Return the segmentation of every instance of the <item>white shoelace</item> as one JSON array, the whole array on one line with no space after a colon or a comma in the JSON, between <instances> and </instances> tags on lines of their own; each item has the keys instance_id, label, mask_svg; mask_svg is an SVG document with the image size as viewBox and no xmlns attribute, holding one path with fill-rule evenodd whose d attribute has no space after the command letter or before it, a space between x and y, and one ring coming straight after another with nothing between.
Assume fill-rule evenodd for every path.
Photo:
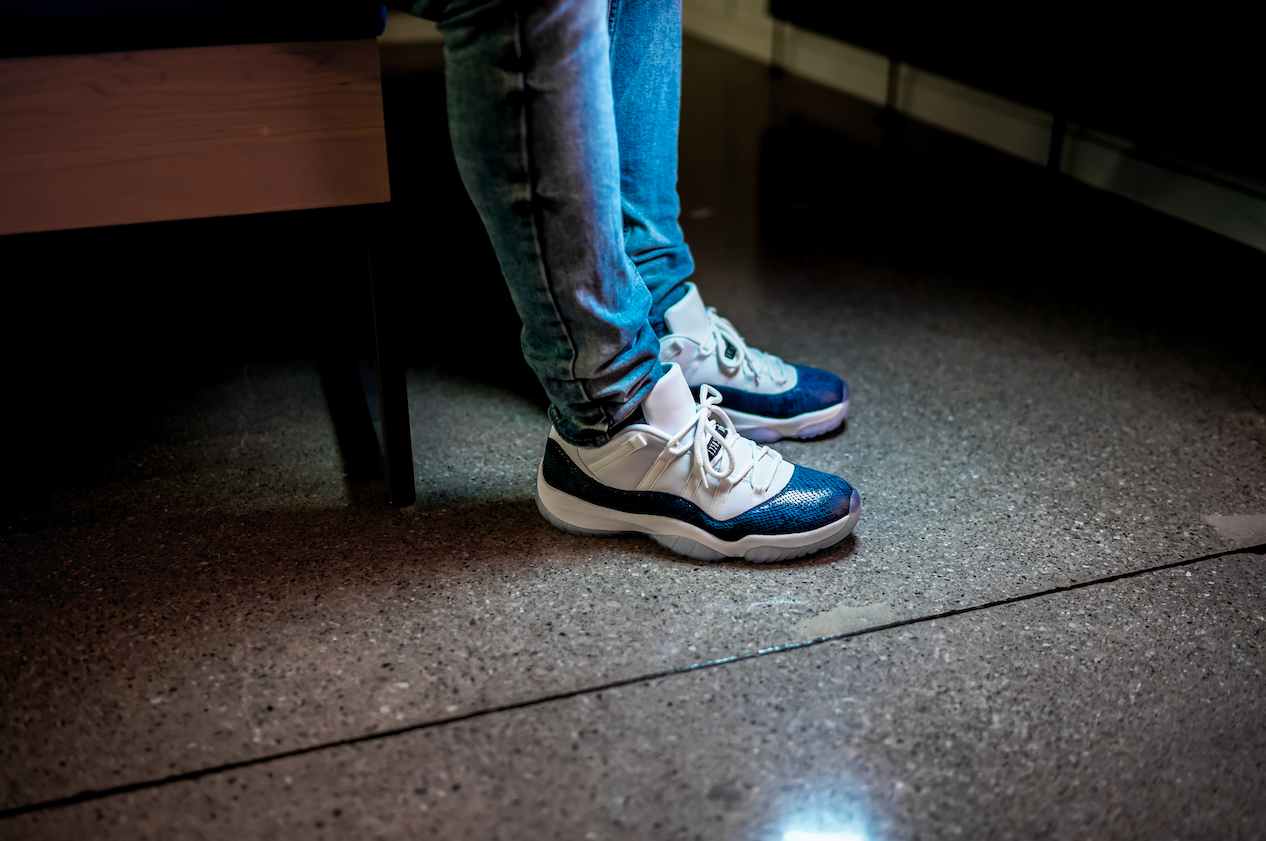
<instances>
[{"instance_id":1,"label":"white shoelace","mask_svg":"<svg viewBox=\"0 0 1266 841\"><path fill-rule=\"evenodd\" d=\"M671 438L666 445L672 456L678 456L693 448L693 459L705 474L719 481L730 480L731 486L736 485L751 473L753 490L758 494L764 494L772 483L783 457L777 452L744 438L737 433L730 418L719 406L722 396L714 387L704 384L699 389L700 403L694 420ZM750 459L744 468L734 476L737 462L734 449L742 445L749 447ZM767 458L771 460L766 478L762 484L757 484L755 468L760 461ZM715 441L720 445L714 457L709 457L708 448L711 441ZM721 460L724 455L725 469L715 466L712 462Z\"/></svg>"},{"instance_id":2,"label":"white shoelace","mask_svg":"<svg viewBox=\"0 0 1266 841\"><path fill-rule=\"evenodd\" d=\"M779 357L749 347L730 321L718 315L714 307L707 307L708 317L712 329L710 339L700 348L700 356L705 358L715 352L719 366L728 373L732 374L745 366L749 374L758 385L762 376L768 375L778 384L786 383L790 373L786 365ZM725 350L731 346L737 349L733 359L726 359Z\"/></svg>"}]
</instances>

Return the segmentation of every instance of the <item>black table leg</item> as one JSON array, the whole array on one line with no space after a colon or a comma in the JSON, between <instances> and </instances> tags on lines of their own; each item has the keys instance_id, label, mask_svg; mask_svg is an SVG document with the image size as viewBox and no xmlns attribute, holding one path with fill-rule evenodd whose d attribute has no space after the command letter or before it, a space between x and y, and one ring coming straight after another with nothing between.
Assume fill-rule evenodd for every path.
<instances>
[{"instance_id":1,"label":"black table leg","mask_svg":"<svg viewBox=\"0 0 1266 841\"><path fill-rule=\"evenodd\" d=\"M374 276L371 265L369 272L374 320L375 358L382 436L381 440L383 468L388 487L389 501L392 506L405 506L415 501L416 495L411 443L405 366L401 351L400 313L392 297L391 282Z\"/></svg>"}]
</instances>

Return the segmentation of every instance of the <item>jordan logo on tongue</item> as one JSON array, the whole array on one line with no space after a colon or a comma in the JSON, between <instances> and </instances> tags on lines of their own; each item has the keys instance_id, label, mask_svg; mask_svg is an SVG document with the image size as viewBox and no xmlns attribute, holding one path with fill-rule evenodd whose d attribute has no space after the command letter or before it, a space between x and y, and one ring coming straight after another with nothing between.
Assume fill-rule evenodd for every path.
<instances>
[{"instance_id":1,"label":"jordan logo on tongue","mask_svg":"<svg viewBox=\"0 0 1266 841\"><path fill-rule=\"evenodd\" d=\"M727 339L726 342L726 348L724 354L725 359L732 361L737 355L738 350L736 346Z\"/></svg>"},{"instance_id":2,"label":"jordan logo on tongue","mask_svg":"<svg viewBox=\"0 0 1266 841\"><path fill-rule=\"evenodd\" d=\"M721 443L714 438L709 440L708 445L708 456L709 462L714 461L721 449ZM728 428L717 424L716 430L723 438L728 436Z\"/></svg>"}]
</instances>

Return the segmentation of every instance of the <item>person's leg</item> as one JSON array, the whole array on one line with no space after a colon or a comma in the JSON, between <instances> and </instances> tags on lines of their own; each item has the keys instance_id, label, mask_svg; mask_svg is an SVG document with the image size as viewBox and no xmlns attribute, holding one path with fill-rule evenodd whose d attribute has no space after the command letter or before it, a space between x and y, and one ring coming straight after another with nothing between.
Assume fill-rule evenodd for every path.
<instances>
[{"instance_id":1,"label":"person's leg","mask_svg":"<svg viewBox=\"0 0 1266 841\"><path fill-rule=\"evenodd\" d=\"M694 264L678 221L680 206L676 190L681 71L681 10L679 0L608 0L612 78L619 144L625 249L650 291L652 302L649 319L661 341L660 361L680 363L689 386L711 385L722 394L727 413L740 432L759 441L812 437L839 427L848 413L848 386L835 374L804 366L786 364L777 357L749 347L732 324L707 308L689 278Z\"/></svg>"},{"instance_id":2,"label":"person's leg","mask_svg":"<svg viewBox=\"0 0 1266 841\"><path fill-rule=\"evenodd\" d=\"M523 324L522 350L551 400L550 418L564 439L579 446L605 443L610 428L629 417L660 376L659 342L646 318L652 299L623 247L618 146L611 90L606 5L600 0L543 0L531 3L457 0L417 4L412 11L436 18L444 35L450 130L460 174L487 229Z\"/></svg>"},{"instance_id":3,"label":"person's leg","mask_svg":"<svg viewBox=\"0 0 1266 841\"><path fill-rule=\"evenodd\" d=\"M625 249L652 295L650 322L658 334L665 334L664 313L687 293L686 281L695 267L678 221L680 210L677 188L678 132L680 104L682 31L680 0L608 0L612 84L620 155L620 183Z\"/></svg>"},{"instance_id":4,"label":"person's leg","mask_svg":"<svg viewBox=\"0 0 1266 841\"><path fill-rule=\"evenodd\" d=\"M619 164L603 0L548 0L498 3L466 1L447 4L439 18L445 36L451 132L462 177L486 225L524 324L523 349L550 396L553 425L537 475L537 504L543 515L558 527L580 534L646 533L673 551L698 558L742 557L755 561L783 560L835 544L852 531L860 513L860 495L843 479L790 465L776 453L742 438L720 408L717 391L702 387L696 403L679 366L659 366L661 344L648 320L652 297L625 249Z\"/></svg>"}]
</instances>

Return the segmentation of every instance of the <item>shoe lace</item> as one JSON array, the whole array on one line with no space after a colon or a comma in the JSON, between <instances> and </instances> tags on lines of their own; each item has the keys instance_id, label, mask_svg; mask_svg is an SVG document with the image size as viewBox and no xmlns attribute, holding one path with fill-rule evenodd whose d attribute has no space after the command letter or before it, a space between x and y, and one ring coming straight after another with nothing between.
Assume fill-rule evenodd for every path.
<instances>
[{"instance_id":1,"label":"shoe lace","mask_svg":"<svg viewBox=\"0 0 1266 841\"><path fill-rule=\"evenodd\" d=\"M704 474L719 481L730 480L732 485L739 484L750 472L754 490L759 494L768 490L783 459L781 454L742 437L735 430L731 419L719 406L723 397L714 387L704 384L699 389L699 405L695 418L668 441L667 448L672 455L679 456L692 449L694 463L699 465ZM734 449L747 446L751 457L746 466L735 475L737 461ZM765 480L758 485L755 469L756 465L765 459L769 459ZM710 451L712 441L718 445L715 451ZM724 468L717 466L723 462Z\"/></svg>"},{"instance_id":2,"label":"shoe lace","mask_svg":"<svg viewBox=\"0 0 1266 841\"><path fill-rule=\"evenodd\" d=\"M712 333L700 349L700 354L705 357L722 349L718 356L718 365L728 373L732 374L744 368L758 385L763 376L768 376L779 384L785 383L791 373L784 362L777 356L749 347L729 320L718 315L714 307L708 307L707 311ZM732 347L733 357L727 355Z\"/></svg>"}]
</instances>

